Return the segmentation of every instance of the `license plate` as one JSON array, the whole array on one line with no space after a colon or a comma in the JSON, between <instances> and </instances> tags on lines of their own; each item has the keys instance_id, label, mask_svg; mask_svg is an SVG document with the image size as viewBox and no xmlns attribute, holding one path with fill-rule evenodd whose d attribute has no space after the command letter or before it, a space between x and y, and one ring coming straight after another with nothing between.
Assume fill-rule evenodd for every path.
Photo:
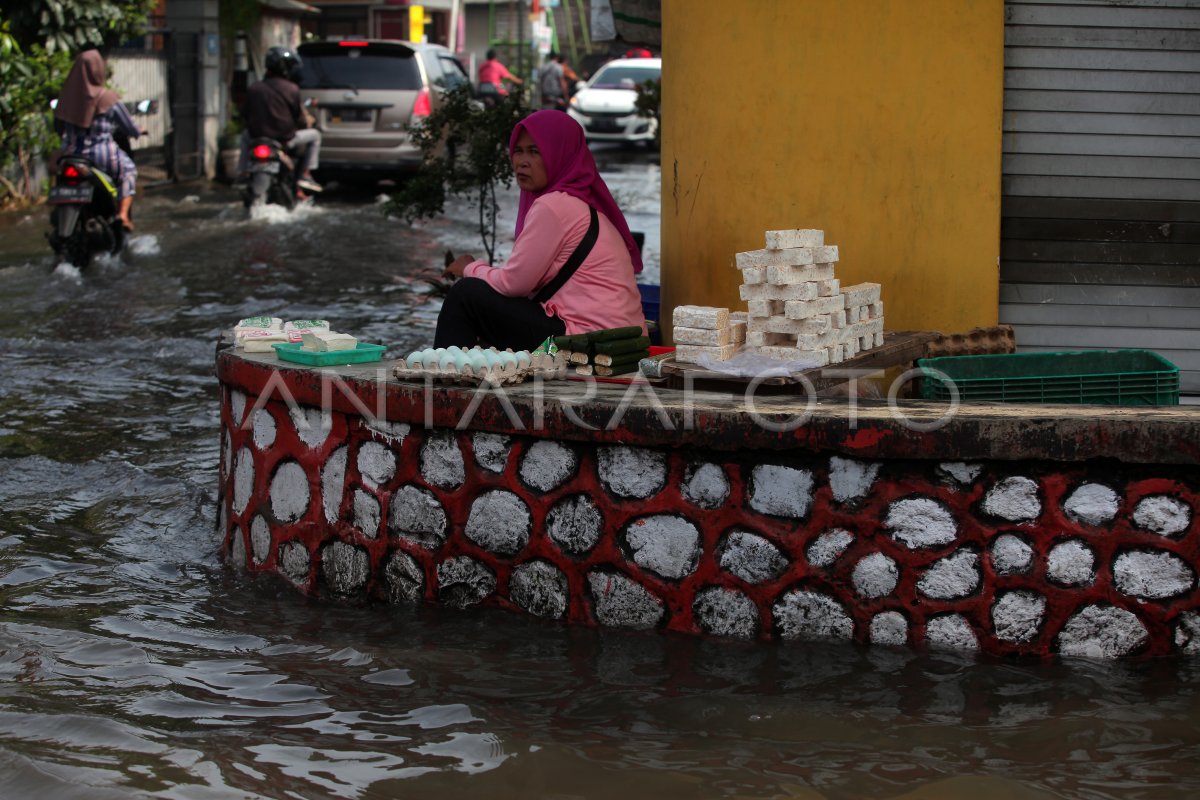
<instances>
[{"instance_id":1,"label":"license plate","mask_svg":"<svg viewBox=\"0 0 1200 800\"><path fill-rule=\"evenodd\" d=\"M280 164L277 160L270 162L258 162L250 164L249 171L252 173L262 173L277 174L280 170Z\"/></svg>"},{"instance_id":2,"label":"license plate","mask_svg":"<svg viewBox=\"0 0 1200 800\"><path fill-rule=\"evenodd\" d=\"M68 186L60 185L51 188L48 199L49 204L85 204L91 201L93 192L93 187L89 185Z\"/></svg>"},{"instance_id":3,"label":"license plate","mask_svg":"<svg viewBox=\"0 0 1200 800\"><path fill-rule=\"evenodd\" d=\"M596 132L603 132L607 133L620 131L622 128L615 120L607 119L594 119L589 127Z\"/></svg>"},{"instance_id":4,"label":"license plate","mask_svg":"<svg viewBox=\"0 0 1200 800\"><path fill-rule=\"evenodd\" d=\"M372 109L356 109L350 108L330 112L330 122L334 124L357 122L370 122L372 119Z\"/></svg>"}]
</instances>

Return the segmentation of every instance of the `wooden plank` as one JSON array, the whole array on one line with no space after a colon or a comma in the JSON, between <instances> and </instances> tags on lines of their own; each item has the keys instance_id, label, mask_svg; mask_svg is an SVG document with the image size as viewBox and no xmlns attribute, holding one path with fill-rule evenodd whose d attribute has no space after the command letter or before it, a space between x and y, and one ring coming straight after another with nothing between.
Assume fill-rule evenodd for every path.
<instances>
[{"instance_id":1,"label":"wooden plank","mask_svg":"<svg viewBox=\"0 0 1200 800\"><path fill-rule=\"evenodd\" d=\"M1078 155L1006 154L1003 158L1003 173L1009 175L1086 177L1127 178L1145 179L1152 178L1183 180L1200 180L1200 158L1172 158Z\"/></svg>"},{"instance_id":2,"label":"wooden plank","mask_svg":"<svg viewBox=\"0 0 1200 800\"><path fill-rule=\"evenodd\" d=\"M1200 287L1200 268L1196 265L1128 264L1100 264L1029 262L1001 260L1000 269L1001 283L1062 284L1100 284L1109 285L1177 287Z\"/></svg>"},{"instance_id":3,"label":"wooden plank","mask_svg":"<svg viewBox=\"0 0 1200 800\"><path fill-rule=\"evenodd\" d=\"M1015 325L1056 325L1148 329L1165 328L1181 331L1191 331L1195 343L1200 347L1200 312L1195 308L1123 305L1088 305L1064 302L1061 294L1049 302L1036 304L1000 302L1000 317L1003 323ZM1059 287L1065 289L1076 287Z\"/></svg>"},{"instance_id":4,"label":"wooden plank","mask_svg":"<svg viewBox=\"0 0 1200 800\"><path fill-rule=\"evenodd\" d=\"M1028 218L1020 217L1001 217L1001 238L1070 241L1091 241L1165 243L1200 243L1200 223L1171 223L1152 221L1144 221Z\"/></svg>"},{"instance_id":5,"label":"wooden plank","mask_svg":"<svg viewBox=\"0 0 1200 800\"><path fill-rule=\"evenodd\" d=\"M1129 7L1198 8L1197 0L1102 0L1108 5ZM1097 6L1099 0L1051 0L1055 5L1068 6L1072 5L1093 7ZM1012 6L1041 5L1046 4L1049 0L1005 0L1006 4Z\"/></svg>"},{"instance_id":6,"label":"wooden plank","mask_svg":"<svg viewBox=\"0 0 1200 800\"><path fill-rule=\"evenodd\" d=\"M1109 91L1085 91L1058 89L1005 89L1003 106L1006 111L1035 111L1097 113L1200 115L1200 94L1126 91L1121 86Z\"/></svg>"},{"instance_id":7,"label":"wooden plank","mask_svg":"<svg viewBox=\"0 0 1200 800\"><path fill-rule=\"evenodd\" d=\"M1200 195L1200 182L1184 180L1174 181L1158 179L1101 178L1027 176L1016 176L1002 177L1002 192L1007 195L1024 195L1048 197L1146 200L1151 199L1164 199L1190 201Z\"/></svg>"},{"instance_id":8,"label":"wooden plank","mask_svg":"<svg viewBox=\"0 0 1200 800\"><path fill-rule=\"evenodd\" d=\"M1007 195L1002 198L1002 217L1033 217L1063 219L1138 220L1161 222L1200 222L1200 202L1190 202L1147 200L1119 200L1104 198L1065 198Z\"/></svg>"},{"instance_id":9,"label":"wooden plank","mask_svg":"<svg viewBox=\"0 0 1200 800\"><path fill-rule=\"evenodd\" d=\"M1141 4L1073 5L1058 3L1019 3L1007 2L1005 20L1007 25L1072 26L1191 29L1200 28L1200 9L1193 7L1146 7Z\"/></svg>"},{"instance_id":10,"label":"wooden plank","mask_svg":"<svg viewBox=\"0 0 1200 800\"><path fill-rule=\"evenodd\" d=\"M1125 70L1093 70L1039 69L1007 67L1004 73L1004 88L1014 90L1110 91L1189 94L1200 78L1200 73L1158 72L1148 72Z\"/></svg>"},{"instance_id":11,"label":"wooden plank","mask_svg":"<svg viewBox=\"0 0 1200 800\"><path fill-rule=\"evenodd\" d=\"M1132 286L1046 283L1042 284L1016 283L1001 283L999 287L999 303L1008 305L1025 304L1036 304L1055 309L1065 305L1128 306L1143 306L1163 309L1173 307L1195 314L1191 309L1200 309L1200 287L1154 286ZM1190 326L1200 325L1200 314Z\"/></svg>"},{"instance_id":12,"label":"wooden plank","mask_svg":"<svg viewBox=\"0 0 1200 800\"><path fill-rule=\"evenodd\" d=\"M1154 114L1096 114L1042 111L1005 111L1003 117L1003 131L1047 133L1117 134L1200 137L1200 117Z\"/></svg>"},{"instance_id":13,"label":"wooden plank","mask_svg":"<svg viewBox=\"0 0 1200 800\"><path fill-rule=\"evenodd\" d=\"M1034 47L1006 46L1004 54L1005 67L1018 68L1116 70L1129 70L1159 72L1200 72L1200 54L1195 52L1146 50Z\"/></svg>"},{"instance_id":14,"label":"wooden plank","mask_svg":"<svg viewBox=\"0 0 1200 800\"><path fill-rule=\"evenodd\" d=\"M1121 156L1153 156L1183 158L1194 158L1196 153L1200 153L1200 137L1164 136L1120 134L1105 134L1013 131L1004 133L1002 137L1002 150L1005 155L1020 153ZM1200 86L1200 74L1196 80Z\"/></svg>"},{"instance_id":15,"label":"wooden plank","mask_svg":"<svg viewBox=\"0 0 1200 800\"><path fill-rule=\"evenodd\" d=\"M826 370L832 371L857 369L880 370L907 365L926 354L926 345L941 335L936 331L892 331L884 333L884 344L861 353L857 356L837 364L806 370L801 373L819 391L847 382L847 377L821 374ZM695 365L667 360L660 367L671 388L682 389L688 380L695 389L718 391L744 392L752 379L700 368ZM763 394L805 394L806 385L796 378L774 377L762 380L757 391Z\"/></svg>"},{"instance_id":16,"label":"wooden plank","mask_svg":"<svg viewBox=\"0 0 1200 800\"><path fill-rule=\"evenodd\" d=\"M1189 28L1102 27L1090 27L1090 17L1087 25L1008 25L1005 29L1005 47L1084 48L1105 48L1123 50L1183 51L1197 51L1196 30Z\"/></svg>"}]
</instances>

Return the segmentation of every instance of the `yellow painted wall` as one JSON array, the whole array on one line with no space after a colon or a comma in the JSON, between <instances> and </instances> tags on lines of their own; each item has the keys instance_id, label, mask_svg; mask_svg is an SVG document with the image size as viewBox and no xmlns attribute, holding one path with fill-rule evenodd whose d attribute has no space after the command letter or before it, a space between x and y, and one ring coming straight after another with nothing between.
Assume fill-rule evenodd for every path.
<instances>
[{"instance_id":1,"label":"yellow painted wall","mask_svg":"<svg viewBox=\"0 0 1200 800\"><path fill-rule=\"evenodd\" d=\"M997 322L1004 11L1001 0L663 0L662 282L664 322L676 304L700 304L745 308L737 293L742 274L732 266L734 252L762 248L765 229L818 228L841 250L837 274L843 286L866 281L881 283L887 329L960 331Z\"/></svg>"}]
</instances>

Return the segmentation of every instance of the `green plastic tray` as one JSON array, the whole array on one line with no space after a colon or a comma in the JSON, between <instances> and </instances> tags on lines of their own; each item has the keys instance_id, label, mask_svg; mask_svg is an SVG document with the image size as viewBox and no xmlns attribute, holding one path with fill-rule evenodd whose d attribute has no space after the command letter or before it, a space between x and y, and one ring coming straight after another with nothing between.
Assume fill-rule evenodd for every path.
<instances>
[{"instance_id":1,"label":"green plastic tray","mask_svg":"<svg viewBox=\"0 0 1200 800\"><path fill-rule=\"evenodd\" d=\"M359 342L354 350L322 352L304 351L302 343L279 343L272 345L281 360L313 366L322 366L343 365L374 362L380 360L386 346Z\"/></svg>"},{"instance_id":2,"label":"green plastic tray","mask_svg":"<svg viewBox=\"0 0 1200 800\"><path fill-rule=\"evenodd\" d=\"M960 401L984 401L1142 406L1155 405L1177 405L1179 401L1179 368L1153 351L1129 349L946 357L921 359L916 364L922 369L921 396L925 399L947 401L952 399L950 382L957 388Z\"/></svg>"}]
</instances>

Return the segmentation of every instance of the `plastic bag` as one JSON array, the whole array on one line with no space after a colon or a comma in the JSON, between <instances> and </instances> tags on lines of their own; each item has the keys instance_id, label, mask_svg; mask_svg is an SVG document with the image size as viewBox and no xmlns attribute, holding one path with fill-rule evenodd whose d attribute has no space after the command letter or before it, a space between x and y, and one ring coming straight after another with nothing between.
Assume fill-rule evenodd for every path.
<instances>
[{"instance_id":1,"label":"plastic bag","mask_svg":"<svg viewBox=\"0 0 1200 800\"><path fill-rule=\"evenodd\" d=\"M741 349L731 358L721 362L707 355L701 355L696 362L698 366L711 371L738 377L754 378L759 377L789 377L795 373L821 366L821 362L817 358L792 360L784 360L772 358L755 351Z\"/></svg>"}]
</instances>

